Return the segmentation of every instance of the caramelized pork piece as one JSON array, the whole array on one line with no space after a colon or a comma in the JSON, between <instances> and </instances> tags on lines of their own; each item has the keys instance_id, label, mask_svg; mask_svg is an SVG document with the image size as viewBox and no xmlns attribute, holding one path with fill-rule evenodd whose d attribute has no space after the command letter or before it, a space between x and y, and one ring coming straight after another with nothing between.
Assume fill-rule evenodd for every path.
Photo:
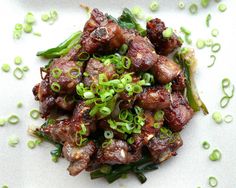
<instances>
[{"instance_id":1,"label":"caramelized pork piece","mask_svg":"<svg viewBox=\"0 0 236 188\"><path fill-rule=\"evenodd\" d=\"M111 20L108 20L106 16L101 12L97 9L93 9L91 13L91 17L90 18L85 25L81 42L82 46L86 52L87 52L91 54L97 53L98 54L105 54L114 52L120 48L122 44L124 44L125 41L122 30L119 25L115 23Z\"/></svg>"},{"instance_id":2,"label":"caramelized pork piece","mask_svg":"<svg viewBox=\"0 0 236 188\"><path fill-rule=\"evenodd\" d=\"M111 79L114 74L116 73L115 70L115 66L113 64L105 65L98 60L91 58L88 62L86 67L85 72L88 73L88 76L84 77L84 81L83 81L85 85L89 87L92 83L94 84L98 84L99 74L105 74L109 80L110 79Z\"/></svg>"},{"instance_id":3,"label":"caramelized pork piece","mask_svg":"<svg viewBox=\"0 0 236 188\"><path fill-rule=\"evenodd\" d=\"M106 146L98 149L97 156L96 155L97 161L98 163L105 164L126 164L130 162L131 158L131 156L129 152L128 151L128 145L126 141L125 141L113 139L112 138L111 143L110 143Z\"/></svg>"},{"instance_id":4,"label":"caramelized pork piece","mask_svg":"<svg viewBox=\"0 0 236 188\"><path fill-rule=\"evenodd\" d=\"M74 143L79 142L78 137L77 139L76 133L82 130L82 126L83 124L86 128L86 132L83 136L88 136L92 130L93 131L95 128L95 122L94 118L91 118L89 114L90 108L91 107L86 106L84 102L79 102L75 108L73 116L69 119L61 120L56 121L56 122L45 127L41 127L40 130L41 131L55 142L63 143L67 141L67 142Z\"/></svg>"},{"instance_id":5,"label":"caramelized pork piece","mask_svg":"<svg viewBox=\"0 0 236 188\"><path fill-rule=\"evenodd\" d=\"M141 71L143 72L149 70L154 64L157 60L158 56L155 52L155 51L152 45L148 39L140 36L136 36L130 43L129 48L127 54L127 56L131 59L132 65L131 69L134 71Z\"/></svg>"},{"instance_id":6,"label":"caramelized pork piece","mask_svg":"<svg viewBox=\"0 0 236 188\"><path fill-rule=\"evenodd\" d=\"M58 96L55 101L56 105L60 108L67 111L71 111L73 110L75 106L75 102L72 96L68 96L67 95L63 96Z\"/></svg>"},{"instance_id":7,"label":"caramelized pork piece","mask_svg":"<svg viewBox=\"0 0 236 188\"><path fill-rule=\"evenodd\" d=\"M179 134L163 135L165 134L159 133L157 136L152 138L147 145L148 149L150 152L154 162L160 163L164 161L169 159L171 157L176 155L177 153L176 154L177 149L183 145L182 139L181 138Z\"/></svg>"},{"instance_id":8,"label":"caramelized pork piece","mask_svg":"<svg viewBox=\"0 0 236 188\"><path fill-rule=\"evenodd\" d=\"M144 91L142 93L137 96L136 104L141 107L145 109L151 110L155 110L167 108L170 106L170 94L165 88L161 87L151 87L144 89Z\"/></svg>"},{"instance_id":9,"label":"caramelized pork piece","mask_svg":"<svg viewBox=\"0 0 236 188\"><path fill-rule=\"evenodd\" d=\"M157 123L154 119L154 113L150 111L145 111L144 113L145 123L141 130L141 133L139 134L133 134L134 142L130 147L131 147L131 150L133 162L140 160L142 156L142 151L143 147L147 145L152 138L158 133L160 129L163 125L164 119L160 120ZM155 123L158 124L158 127L154 126Z\"/></svg>"},{"instance_id":10,"label":"caramelized pork piece","mask_svg":"<svg viewBox=\"0 0 236 188\"><path fill-rule=\"evenodd\" d=\"M135 37L139 35L137 31L133 29L123 29L123 35L125 39L125 43L128 45Z\"/></svg>"},{"instance_id":11,"label":"caramelized pork piece","mask_svg":"<svg viewBox=\"0 0 236 188\"><path fill-rule=\"evenodd\" d=\"M184 75L184 74L183 70L172 82L172 90L175 91L183 91L185 89L186 85L185 80L186 82L186 79Z\"/></svg>"},{"instance_id":12,"label":"caramelized pork piece","mask_svg":"<svg viewBox=\"0 0 236 188\"><path fill-rule=\"evenodd\" d=\"M171 131L176 132L177 132L181 131L188 122L193 116L193 110L189 105L187 101L182 95L180 92L176 92L172 94L172 100L171 104L169 108L164 109L165 115L165 120L167 123L167 124L171 130Z\"/></svg>"},{"instance_id":13,"label":"caramelized pork piece","mask_svg":"<svg viewBox=\"0 0 236 188\"><path fill-rule=\"evenodd\" d=\"M81 64L77 64L77 62L75 61L68 60L68 58L66 57L62 57L58 59L54 59L54 60L49 69L49 82L51 86L53 83L57 83L60 85L59 94L70 94L74 92L75 92L75 88L77 84L81 81L82 77L83 69Z\"/></svg>"},{"instance_id":14,"label":"caramelized pork piece","mask_svg":"<svg viewBox=\"0 0 236 188\"><path fill-rule=\"evenodd\" d=\"M177 34L173 34L173 36L167 39L163 37L163 32L166 28L164 22L157 18L152 20L147 23L147 36L152 43L155 47L156 52L159 54L167 56L169 54L182 45L181 41L180 41L176 35Z\"/></svg>"},{"instance_id":15,"label":"caramelized pork piece","mask_svg":"<svg viewBox=\"0 0 236 188\"><path fill-rule=\"evenodd\" d=\"M157 81L162 84L166 84L172 81L173 80L180 74L181 70L180 66L176 63L170 59L164 56L158 56L158 60L156 61L151 69L151 71Z\"/></svg>"},{"instance_id":16,"label":"caramelized pork piece","mask_svg":"<svg viewBox=\"0 0 236 188\"><path fill-rule=\"evenodd\" d=\"M70 164L68 168L70 175L75 176L79 174L82 170L86 169L90 161L90 157L96 152L96 147L93 141L90 141L83 146L79 147L76 145L68 142L64 143L63 150L63 154L65 158L69 161L70 161Z\"/></svg>"},{"instance_id":17,"label":"caramelized pork piece","mask_svg":"<svg viewBox=\"0 0 236 188\"><path fill-rule=\"evenodd\" d=\"M55 105L55 100L56 96L55 95L52 91L48 82L46 78L45 80L42 80L41 83L37 84L33 89L33 93L35 97L35 99L39 101L40 103L40 111L42 118L44 118L48 116Z\"/></svg>"}]
</instances>

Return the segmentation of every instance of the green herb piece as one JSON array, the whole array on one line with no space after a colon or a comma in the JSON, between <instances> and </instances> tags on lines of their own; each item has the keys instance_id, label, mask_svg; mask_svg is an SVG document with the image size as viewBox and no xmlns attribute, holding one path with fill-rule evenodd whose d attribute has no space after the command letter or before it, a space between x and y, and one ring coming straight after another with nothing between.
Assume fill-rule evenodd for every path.
<instances>
[{"instance_id":1,"label":"green herb piece","mask_svg":"<svg viewBox=\"0 0 236 188\"><path fill-rule=\"evenodd\" d=\"M218 29L214 29L211 31L211 35L214 37L217 37L219 34L219 30Z\"/></svg>"},{"instance_id":2,"label":"green herb piece","mask_svg":"<svg viewBox=\"0 0 236 188\"><path fill-rule=\"evenodd\" d=\"M33 29L32 26L33 25L28 24L24 24L23 31L26 33L31 33Z\"/></svg>"},{"instance_id":3,"label":"green herb piece","mask_svg":"<svg viewBox=\"0 0 236 188\"><path fill-rule=\"evenodd\" d=\"M18 23L18 24L15 25L15 30L22 30L23 29L23 25Z\"/></svg>"},{"instance_id":4,"label":"green herb piece","mask_svg":"<svg viewBox=\"0 0 236 188\"><path fill-rule=\"evenodd\" d=\"M221 152L217 149L215 149L215 151L214 149L210 155L209 154L209 159L212 161L219 161L220 160L222 156Z\"/></svg>"},{"instance_id":5,"label":"green herb piece","mask_svg":"<svg viewBox=\"0 0 236 188\"><path fill-rule=\"evenodd\" d=\"M206 41L205 39L205 44L207 47L211 47L213 44L213 40L211 39L207 39Z\"/></svg>"},{"instance_id":6,"label":"green herb piece","mask_svg":"<svg viewBox=\"0 0 236 188\"><path fill-rule=\"evenodd\" d=\"M196 43L196 47L199 49L203 49L205 46L205 41L201 39L198 39Z\"/></svg>"},{"instance_id":7,"label":"green herb piece","mask_svg":"<svg viewBox=\"0 0 236 188\"><path fill-rule=\"evenodd\" d=\"M215 53L219 52L221 48L221 45L218 43L214 43L211 47L211 51Z\"/></svg>"},{"instance_id":8,"label":"green herb piece","mask_svg":"<svg viewBox=\"0 0 236 188\"><path fill-rule=\"evenodd\" d=\"M34 142L36 146L40 145L43 141L42 139L36 139Z\"/></svg>"},{"instance_id":9,"label":"green herb piece","mask_svg":"<svg viewBox=\"0 0 236 188\"><path fill-rule=\"evenodd\" d=\"M14 30L13 33L13 38L16 39L20 39L22 35L22 30Z\"/></svg>"},{"instance_id":10,"label":"green herb piece","mask_svg":"<svg viewBox=\"0 0 236 188\"><path fill-rule=\"evenodd\" d=\"M50 87L51 87L51 90L57 93L60 92L61 88L60 84L56 82L53 82Z\"/></svg>"},{"instance_id":11,"label":"green herb piece","mask_svg":"<svg viewBox=\"0 0 236 188\"><path fill-rule=\"evenodd\" d=\"M112 131L106 130L108 131L104 131L104 137L107 139L112 139L114 135Z\"/></svg>"},{"instance_id":12,"label":"green herb piece","mask_svg":"<svg viewBox=\"0 0 236 188\"><path fill-rule=\"evenodd\" d=\"M35 142L31 140L30 139L27 143L28 148L30 149L34 149L36 146Z\"/></svg>"},{"instance_id":13,"label":"green herb piece","mask_svg":"<svg viewBox=\"0 0 236 188\"><path fill-rule=\"evenodd\" d=\"M197 14L198 10L198 8L197 4L194 3L190 5L189 8L189 12L192 14Z\"/></svg>"},{"instance_id":14,"label":"green herb piece","mask_svg":"<svg viewBox=\"0 0 236 188\"><path fill-rule=\"evenodd\" d=\"M2 188L10 188L6 185L3 185Z\"/></svg>"},{"instance_id":15,"label":"green herb piece","mask_svg":"<svg viewBox=\"0 0 236 188\"><path fill-rule=\"evenodd\" d=\"M222 116L220 112L214 112L212 115L212 119L218 124L222 123L223 121L223 120Z\"/></svg>"},{"instance_id":16,"label":"green herb piece","mask_svg":"<svg viewBox=\"0 0 236 188\"><path fill-rule=\"evenodd\" d=\"M1 71L8 72L10 71L10 65L8 64L3 64L1 68L3 70Z\"/></svg>"},{"instance_id":17,"label":"green herb piece","mask_svg":"<svg viewBox=\"0 0 236 188\"><path fill-rule=\"evenodd\" d=\"M185 8L185 4L184 1L180 0L179 0L178 5L178 6L180 9L184 9Z\"/></svg>"},{"instance_id":18,"label":"green herb piece","mask_svg":"<svg viewBox=\"0 0 236 188\"><path fill-rule=\"evenodd\" d=\"M16 56L14 59L14 63L17 65L20 65L22 62L22 58L20 56Z\"/></svg>"},{"instance_id":19,"label":"green herb piece","mask_svg":"<svg viewBox=\"0 0 236 188\"><path fill-rule=\"evenodd\" d=\"M57 46L57 47L49 49L45 51L41 51L37 53L37 56L40 56L48 59L55 58L66 55L70 50L71 49L77 46L78 46L81 38L82 33L83 32L79 31L73 34L66 40L62 43Z\"/></svg>"},{"instance_id":20,"label":"green herb piece","mask_svg":"<svg viewBox=\"0 0 236 188\"><path fill-rule=\"evenodd\" d=\"M204 114L208 114L208 112L207 108L203 102L200 98L196 88L194 77L196 63L197 63L195 58L193 50L192 50L188 48L182 48L180 51L175 54L174 58L176 63L180 64L185 71L186 82L187 96L188 102L195 112L200 110L201 109L203 110Z\"/></svg>"},{"instance_id":21,"label":"green herb piece","mask_svg":"<svg viewBox=\"0 0 236 188\"><path fill-rule=\"evenodd\" d=\"M211 18L211 14L208 14L206 18L206 26L209 27L210 25L210 21L212 17Z\"/></svg>"},{"instance_id":22,"label":"green herb piece","mask_svg":"<svg viewBox=\"0 0 236 188\"><path fill-rule=\"evenodd\" d=\"M212 67L215 63L216 59L216 56L214 55L212 55L209 57L213 59L213 61L209 66L208 64L208 68Z\"/></svg>"},{"instance_id":23,"label":"green herb piece","mask_svg":"<svg viewBox=\"0 0 236 188\"><path fill-rule=\"evenodd\" d=\"M231 123L233 120L233 116L231 115L226 115L224 118L224 122L227 123Z\"/></svg>"},{"instance_id":24,"label":"green herb piece","mask_svg":"<svg viewBox=\"0 0 236 188\"><path fill-rule=\"evenodd\" d=\"M19 123L20 120L18 116L16 115L12 115L7 119L8 123L15 125L15 124Z\"/></svg>"},{"instance_id":25,"label":"green herb piece","mask_svg":"<svg viewBox=\"0 0 236 188\"><path fill-rule=\"evenodd\" d=\"M52 10L49 12L50 18L49 22L50 20L50 24L53 24L58 18L58 14L56 10Z\"/></svg>"},{"instance_id":26,"label":"green herb piece","mask_svg":"<svg viewBox=\"0 0 236 188\"><path fill-rule=\"evenodd\" d=\"M10 136L8 139L8 144L9 146L14 147L19 143L19 137L12 135L14 136Z\"/></svg>"},{"instance_id":27,"label":"green herb piece","mask_svg":"<svg viewBox=\"0 0 236 188\"><path fill-rule=\"evenodd\" d=\"M162 33L162 34L165 39L171 38L173 35L173 29L171 28L166 28Z\"/></svg>"},{"instance_id":28,"label":"green herb piece","mask_svg":"<svg viewBox=\"0 0 236 188\"><path fill-rule=\"evenodd\" d=\"M23 66L22 69L25 73L26 72L29 70L29 67L27 66Z\"/></svg>"},{"instance_id":29,"label":"green herb piece","mask_svg":"<svg viewBox=\"0 0 236 188\"><path fill-rule=\"evenodd\" d=\"M30 117L34 119L38 119L40 116L40 112L38 110L34 109L30 111Z\"/></svg>"},{"instance_id":30,"label":"green herb piece","mask_svg":"<svg viewBox=\"0 0 236 188\"><path fill-rule=\"evenodd\" d=\"M42 13L41 20L45 22L49 21L50 18L48 14L46 13L44 13L43 15Z\"/></svg>"},{"instance_id":31,"label":"green herb piece","mask_svg":"<svg viewBox=\"0 0 236 188\"><path fill-rule=\"evenodd\" d=\"M133 15L137 18L139 19L143 19L143 10L140 8L142 7L136 6L134 7L130 10Z\"/></svg>"},{"instance_id":32,"label":"green herb piece","mask_svg":"<svg viewBox=\"0 0 236 188\"><path fill-rule=\"evenodd\" d=\"M208 180L209 185L212 187L216 187L218 183L217 179L214 177L209 177Z\"/></svg>"},{"instance_id":33,"label":"green herb piece","mask_svg":"<svg viewBox=\"0 0 236 188\"><path fill-rule=\"evenodd\" d=\"M205 140L202 144L202 147L207 150L208 149L210 148L210 144L206 141Z\"/></svg>"},{"instance_id":34,"label":"green herb piece","mask_svg":"<svg viewBox=\"0 0 236 188\"><path fill-rule=\"evenodd\" d=\"M123 11L122 15L118 18L118 23L122 28L127 29L136 29L139 33L141 36L145 36L146 34L146 30L142 28L140 24L139 24L135 18L135 17L131 12L129 9L125 8Z\"/></svg>"},{"instance_id":35,"label":"green herb piece","mask_svg":"<svg viewBox=\"0 0 236 188\"><path fill-rule=\"evenodd\" d=\"M23 105L22 102L18 102L17 104L17 108L22 108Z\"/></svg>"},{"instance_id":36,"label":"green herb piece","mask_svg":"<svg viewBox=\"0 0 236 188\"><path fill-rule=\"evenodd\" d=\"M40 37L41 37L41 33L37 32L33 32L33 35Z\"/></svg>"},{"instance_id":37,"label":"green herb piece","mask_svg":"<svg viewBox=\"0 0 236 188\"><path fill-rule=\"evenodd\" d=\"M6 122L6 120L2 118L0 118L0 126L4 126Z\"/></svg>"},{"instance_id":38,"label":"green herb piece","mask_svg":"<svg viewBox=\"0 0 236 188\"><path fill-rule=\"evenodd\" d=\"M224 12L228 9L227 8L226 4L222 3L218 5L218 9L220 12Z\"/></svg>"},{"instance_id":39,"label":"green herb piece","mask_svg":"<svg viewBox=\"0 0 236 188\"><path fill-rule=\"evenodd\" d=\"M30 25L35 23L35 19L34 15L30 12L26 14L28 15L25 16L25 23L29 24Z\"/></svg>"},{"instance_id":40,"label":"green herb piece","mask_svg":"<svg viewBox=\"0 0 236 188\"><path fill-rule=\"evenodd\" d=\"M16 79L21 80L23 78L24 74L23 70L18 67L14 69L13 74Z\"/></svg>"},{"instance_id":41,"label":"green herb piece","mask_svg":"<svg viewBox=\"0 0 236 188\"><path fill-rule=\"evenodd\" d=\"M209 5L210 1L211 0L201 0L201 5L204 9L205 8Z\"/></svg>"},{"instance_id":42,"label":"green herb piece","mask_svg":"<svg viewBox=\"0 0 236 188\"><path fill-rule=\"evenodd\" d=\"M190 35L191 33L191 31L184 27L180 27L180 31L186 35Z\"/></svg>"},{"instance_id":43,"label":"green herb piece","mask_svg":"<svg viewBox=\"0 0 236 188\"><path fill-rule=\"evenodd\" d=\"M160 5L158 1L154 0L153 0L149 6L149 9L154 12L156 12L159 8Z\"/></svg>"}]
</instances>

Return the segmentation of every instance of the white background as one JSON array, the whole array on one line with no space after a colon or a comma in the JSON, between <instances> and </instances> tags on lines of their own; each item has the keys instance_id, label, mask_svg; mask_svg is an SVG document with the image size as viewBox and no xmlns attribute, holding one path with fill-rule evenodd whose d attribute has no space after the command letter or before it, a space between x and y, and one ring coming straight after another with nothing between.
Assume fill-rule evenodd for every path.
<instances>
[{"instance_id":1,"label":"white background","mask_svg":"<svg viewBox=\"0 0 236 188\"><path fill-rule=\"evenodd\" d=\"M119 15L123 7L132 7L139 4L146 12L146 14L158 17L165 21L166 25L178 29L181 25L191 29L194 42L199 38L207 39L211 37L210 33L212 28L218 28L221 34L213 41L222 43L222 50L217 54L217 60L215 66L209 69L207 65L211 63L210 54L210 49L196 50L199 63L196 78L200 94L210 111L210 115L204 117L201 112L197 114L182 133L184 146L178 150L178 155L161 165L159 170L147 174L148 180L143 186L132 175L127 179L121 180L111 185L107 184L103 179L91 181L87 172L75 177L69 176L66 170L68 162L62 159L56 164L51 161L50 151L53 147L46 142L33 150L28 149L26 145L27 141L32 138L26 132L29 125L40 125L39 121L32 120L29 116L29 111L33 108L37 108L38 104L34 100L31 90L34 85L40 81L39 67L44 65L44 62L35 56L36 52L56 45L65 39L72 33L82 28L88 16L78 5L83 1L75 0L0 0L0 65L8 62L11 66L11 73L0 72L0 118L7 117L12 113L20 115L21 121L16 125L6 125L0 128L0 185L7 184L11 188L75 188L112 187L116 188L121 187L126 188L137 187L150 188L154 187L163 188L184 188L209 187L207 181L209 176L216 176L219 182L218 188L236 188L236 131L235 98L231 101L227 108L222 110L219 106L219 101L222 96L221 81L224 77L230 78L232 83L236 84L236 78L235 74L236 66L235 54L236 32L236 0L224 1L229 9L224 13L217 12L217 4L213 1L207 9L200 8L198 15L190 15L187 9L182 11L177 8L177 1L171 0L160 0L160 9L157 13L153 14L148 10L149 0L115 0L88 0L83 2L92 7L96 7L115 16ZM42 33L42 37L37 37L31 34L24 34L21 39L17 41L13 40L12 34L15 23L23 23L24 16L28 11L32 11L38 20L33 29ZM15 67L13 60L18 54L23 58L23 65L29 66L30 70L25 76L23 80L18 81L12 75L12 71ZM211 120L211 113L219 109L224 115L231 114L235 117L234 123L217 125ZM59 14L59 20L52 26L40 20L41 14L55 8ZM208 158L210 151L217 147L223 154L221 162L211 162ZM12 135L20 136L20 143L14 148L7 146L7 138ZM208 13L212 13L211 29L205 27L205 18ZM210 150L203 150L201 144L206 139L211 145ZM16 105L19 100L23 102L23 108L17 109ZM189 5L191 1L184 1Z\"/></svg>"}]
</instances>

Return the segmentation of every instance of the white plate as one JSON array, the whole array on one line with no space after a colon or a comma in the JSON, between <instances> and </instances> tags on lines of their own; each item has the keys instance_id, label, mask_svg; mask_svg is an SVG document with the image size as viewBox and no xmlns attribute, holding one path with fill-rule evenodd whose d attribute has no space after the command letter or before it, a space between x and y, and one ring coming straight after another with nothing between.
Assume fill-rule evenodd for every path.
<instances>
[{"instance_id":1,"label":"white plate","mask_svg":"<svg viewBox=\"0 0 236 188\"><path fill-rule=\"evenodd\" d=\"M76 0L0 0L1 4L0 19L0 55L0 63L11 63L11 73L6 74L0 71L0 85L1 89L0 98L0 117L6 117L12 113L18 114L22 121L16 125L8 125L0 128L0 185L7 184L11 188L75 188L82 187L86 188L101 187L106 188L117 187L174 188L180 188L209 187L207 181L209 176L216 176L219 182L218 188L236 188L236 130L235 123L217 125L211 120L211 115L203 116L201 112L196 115L185 130L181 133L184 141L184 146L178 150L178 155L161 165L159 170L146 174L149 180L142 186L132 175L127 179L120 180L110 185L103 179L91 181L87 172L75 177L69 176L66 170L68 162L62 159L57 163L51 162L49 151L53 148L50 144L45 143L33 150L27 148L26 143L31 137L27 135L26 130L29 125L40 125L39 121L32 120L29 116L29 111L33 108L37 108L38 104L34 100L31 90L34 85L40 81L39 68L45 63L35 56L36 52L56 45L65 39L72 33L82 28L88 16L79 5L82 1ZM197 73L197 84L201 95L211 113L220 110L224 115L231 114L235 117L235 98L233 98L227 108L222 110L219 106L219 101L222 96L221 81L224 77L229 77L235 85L236 79L235 73L236 67L235 57L236 29L235 19L236 15L236 2L224 0L228 8L225 13L220 13L214 0L207 9L200 8L197 15L190 15L187 9L182 11L177 8L177 1L171 0L166 1L160 0L160 10L153 14L148 10L149 0L118 0L114 1L100 0L88 0L83 2L92 7L96 7L115 16L119 15L123 7L131 7L138 5L144 9L147 15L156 16L164 20L167 25L177 29L181 26L185 26L191 30L194 44L198 38L208 39L212 38L210 34L212 28L218 28L221 34L213 40L221 43L222 47L220 52L216 54L217 58L215 66L209 69L207 65L211 63L210 54L210 49L197 50L196 52L199 62ZM21 40L14 41L12 35L13 27L18 22L22 23L24 16L30 10L38 18L34 30L42 33L42 37L37 37L30 34L24 34ZM23 56L23 65L28 65L31 69L25 76L23 80L18 81L12 76L12 71L15 66L13 60L16 55ZM55 8L59 13L59 18L54 25L50 26L40 20L41 14ZM220 162L212 162L208 159L208 155L215 147L221 150L223 155ZM16 135L20 137L20 143L14 148L7 146L7 138L11 135ZM212 13L211 27L206 29L205 20L207 13ZM203 150L201 144L206 139L211 145L210 150ZM17 101L23 101L23 109L16 109ZM189 6L190 1L186 1Z\"/></svg>"}]
</instances>

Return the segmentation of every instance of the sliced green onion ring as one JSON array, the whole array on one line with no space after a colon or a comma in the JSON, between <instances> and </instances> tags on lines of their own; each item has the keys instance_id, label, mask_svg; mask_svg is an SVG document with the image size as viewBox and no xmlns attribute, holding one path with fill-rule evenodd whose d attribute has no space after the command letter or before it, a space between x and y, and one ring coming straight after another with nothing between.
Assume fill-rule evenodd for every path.
<instances>
[{"instance_id":1,"label":"sliced green onion ring","mask_svg":"<svg viewBox=\"0 0 236 188\"><path fill-rule=\"evenodd\" d=\"M211 51L215 53L219 52L221 48L221 45L218 43L216 43L211 46Z\"/></svg>"},{"instance_id":2,"label":"sliced green onion ring","mask_svg":"<svg viewBox=\"0 0 236 188\"><path fill-rule=\"evenodd\" d=\"M218 124L222 123L223 120L222 115L220 112L214 112L212 115L212 119Z\"/></svg>"},{"instance_id":3,"label":"sliced green onion ring","mask_svg":"<svg viewBox=\"0 0 236 188\"><path fill-rule=\"evenodd\" d=\"M215 151L214 149L210 155L209 154L209 159L212 161L219 161L220 160L222 156L221 152L217 149L215 149Z\"/></svg>"},{"instance_id":4,"label":"sliced green onion ring","mask_svg":"<svg viewBox=\"0 0 236 188\"><path fill-rule=\"evenodd\" d=\"M34 109L30 111L30 117L34 119L38 119L40 116L40 112L38 110Z\"/></svg>"},{"instance_id":5,"label":"sliced green onion ring","mask_svg":"<svg viewBox=\"0 0 236 188\"><path fill-rule=\"evenodd\" d=\"M57 93L60 92L61 88L62 87L58 84L60 83L54 82L51 84L51 87L52 91L57 92Z\"/></svg>"},{"instance_id":6,"label":"sliced green onion ring","mask_svg":"<svg viewBox=\"0 0 236 188\"><path fill-rule=\"evenodd\" d=\"M23 70L18 67L16 68L15 69L13 72L14 77L18 79L19 80L23 78L24 74Z\"/></svg>"},{"instance_id":7,"label":"sliced green onion ring","mask_svg":"<svg viewBox=\"0 0 236 188\"><path fill-rule=\"evenodd\" d=\"M103 106L105 107L100 108L99 112L103 115L106 116L111 114L111 109L107 107Z\"/></svg>"},{"instance_id":8,"label":"sliced green onion ring","mask_svg":"<svg viewBox=\"0 0 236 188\"><path fill-rule=\"evenodd\" d=\"M56 79L57 79L61 76L62 72L62 70L60 68L56 67L57 68L53 68L51 72L53 77Z\"/></svg>"},{"instance_id":9,"label":"sliced green onion ring","mask_svg":"<svg viewBox=\"0 0 236 188\"><path fill-rule=\"evenodd\" d=\"M185 8L185 4L184 1L180 0L179 0L178 5L178 6L180 9L184 9Z\"/></svg>"},{"instance_id":10,"label":"sliced green onion ring","mask_svg":"<svg viewBox=\"0 0 236 188\"><path fill-rule=\"evenodd\" d=\"M214 55L212 55L209 57L213 59L213 61L209 66L208 64L208 68L212 67L215 63L216 59L216 56Z\"/></svg>"},{"instance_id":11,"label":"sliced green onion ring","mask_svg":"<svg viewBox=\"0 0 236 188\"><path fill-rule=\"evenodd\" d=\"M209 177L208 180L209 185L212 187L216 187L218 183L217 179L214 177Z\"/></svg>"},{"instance_id":12,"label":"sliced green onion ring","mask_svg":"<svg viewBox=\"0 0 236 188\"><path fill-rule=\"evenodd\" d=\"M224 122L227 123L231 123L233 120L233 116L231 115L226 115L224 118Z\"/></svg>"},{"instance_id":13,"label":"sliced green onion ring","mask_svg":"<svg viewBox=\"0 0 236 188\"><path fill-rule=\"evenodd\" d=\"M107 139L112 139L114 135L113 132L113 131L108 130L104 132L104 137Z\"/></svg>"},{"instance_id":14,"label":"sliced green onion ring","mask_svg":"<svg viewBox=\"0 0 236 188\"><path fill-rule=\"evenodd\" d=\"M14 125L18 123L19 123L20 119L19 118L17 115L11 115L7 120L7 122Z\"/></svg>"},{"instance_id":15,"label":"sliced green onion ring","mask_svg":"<svg viewBox=\"0 0 236 188\"><path fill-rule=\"evenodd\" d=\"M224 12L228 9L227 8L226 4L222 3L220 4L219 4L218 9L220 12Z\"/></svg>"},{"instance_id":16,"label":"sliced green onion ring","mask_svg":"<svg viewBox=\"0 0 236 188\"><path fill-rule=\"evenodd\" d=\"M77 67L74 67L70 68L70 70L68 72L69 77L73 79L75 79L79 77L81 72L80 73L80 69Z\"/></svg>"},{"instance_id":17,"label":"sliced green onion ring","mask_svg":"<svg viewBox=\"0 0 236 188\"><path fill-rule=\"evenodd\" d=\"M196 14L198 12L198 8L197 4L194 3L190 5L189 8L189 12L192 14Z\"/></svg>"},{"instance_id":18,"label":"sliced green onion ring","mask_svg":"<svg viewBox=\"0 0 236 188\"><path fill-rule=\"evenodd\" d=\"M89 54L86 52L81 52L78 56L78 60L81 61L86 61L90 58L90 54Z\"/></svg>"},{"instance_id":19,"label":"sliced green onion ring","mask_svg":"<svg viewBox=\"0 0 236 188\"><path fill-rule=\"evenodd\" d=\"M199 49L203 49L205 46L205 41L201 39L198 39L196 43L197 48Z\"/></svg>"},{"instance_id":20,"label":"sliced green onion ring","mask_svg":"<svg viewBox=\"0 0 236 188\"><path fill-rule=\"evenodd\" d=\"M207 150L208 149L210 148L210 144L206 141L205 140L202 144L202 147Z\"/></svg>"},{"instance_id":21,"label":"sliced green onion ring","mask_svg":"<svg viewBox=\"0 0 236 188\"><path fill-rule=\"evenodd\" d=\"M228 104L230 100L230 97L226 96L225 96L221 98L220 103L221 108L225 108Z\"/></svg>"},{"instance_id":22,"label":"sliced green onion ring","mask_svg":"<svg viewBox=\"0 0 236 188\"><path fill-rule=\"evenodd\" d=\"M211 32L211 34L213 37L217 37L219 34L219 30L215 28L215 30L214 28Z\"/></svg>"},{"instance_id":23,"label":"sliced green onion ring","mask_svg":"<svg viewBox=\"0 0 236 188\"><path fill-rule=\"evenodd\" d=\"M2 118L0 118L0 126L4 126L6 122L6 120Z\"/></svg>"}]
</instances>

